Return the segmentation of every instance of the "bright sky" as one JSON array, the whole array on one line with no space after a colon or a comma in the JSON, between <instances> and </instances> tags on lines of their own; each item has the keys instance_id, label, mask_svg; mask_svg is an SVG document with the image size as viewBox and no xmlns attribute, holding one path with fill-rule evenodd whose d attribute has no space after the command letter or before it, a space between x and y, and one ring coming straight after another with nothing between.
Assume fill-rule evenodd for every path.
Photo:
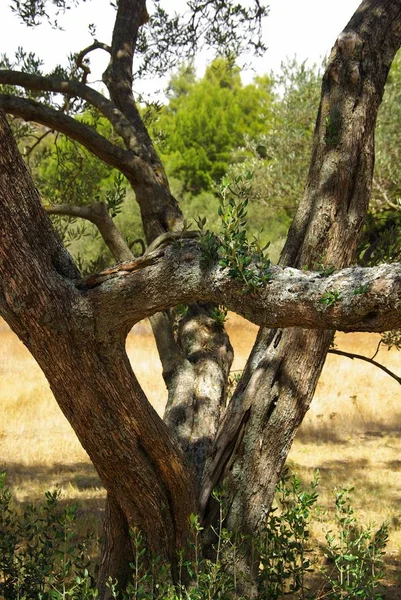
<instances>
[{"instance_id":1,"label":"bright sky","mask_svg":"<svg viewBox=\"0 0 401 600\"><path fill-rule=\"evenodd\" d=\"M307 59L309 64L320 63L322 58L329 53L337 37L360 4L360 0L270 0L270 15L265 21L265 40L268 46L268 50L263 58L252 61L252 70L244 77L249 80L253 74L263 74L273 70L277 71L286 57L292 58L296 55L299 61ZM109 44L111 37L114 11L109 4L109 0L88 0L80 5L78 9L71 9L60 19L65 31L52 30L47 24L34 29L29 29L22 25L8 7L9 1L1 0L0 9L0 53L12 54L19 45L28 51L33 51L45 60L49 67L65 63L64 58L70 51L79 51L91 43L91 37L88 32L88 23L94 23L97 27L96 38ZM95 61L97 79L107 63L107 54L98 49L92 56ZM146 88L155 90L163 88L167 82L154 81L146 83ZM169 0L166 4L172 10L181 8L185 0Z\"/></svg>"}]
</instances>

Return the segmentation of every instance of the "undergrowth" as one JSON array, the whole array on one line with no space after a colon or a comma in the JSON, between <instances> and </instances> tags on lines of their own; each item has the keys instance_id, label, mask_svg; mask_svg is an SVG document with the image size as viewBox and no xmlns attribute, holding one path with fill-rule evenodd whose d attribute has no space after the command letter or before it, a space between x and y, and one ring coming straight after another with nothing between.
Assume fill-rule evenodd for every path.
<instances>
[{"instance_id":1,"label":"undergrowth","mask_svg":"<svg viewBox=\"0 0 401 600\"><path fill-rule=\"evenodd\" d=\"M172 586L167 565L147 552L141 532L134 529L131 533L134 556L131 579L124 592L119 591L116 581L108 581L111 597L126 600L216 600L246 599L250 581L244 566L245 549L257 558L258 570L256 585L259 600L324 600L380 600L378 585L384 574L383 556L387 541L387 528L385 524L376 529L360 525L351 504L350 488L336 492L334 528L326 533L326 545L322 548L312 547L309 530L311 520L318 508L318 475L308 487L303 487L298 477L287 471L279 482L273 507L263 518L263 525L258 535L252 538L225 529L225 492L215 491L214 496L219 508L219 518L214 532L216 539L214 560L203 558L201 548L203 529L196 515L191 517L191 534L192 560L187 559L182 551L178 557L178 584ZM99 597L95 584L96 574L86 545L77 543L75 533L77 506L60 506L59 491L47 492L44 503L37 507L28 504L21 511L14 507L10 490L6 487L4 472L0 477L0 600L90 600ZM313 590L308 587L313 575L318 575L319 585Z\"/></svg>"}]
</instances>

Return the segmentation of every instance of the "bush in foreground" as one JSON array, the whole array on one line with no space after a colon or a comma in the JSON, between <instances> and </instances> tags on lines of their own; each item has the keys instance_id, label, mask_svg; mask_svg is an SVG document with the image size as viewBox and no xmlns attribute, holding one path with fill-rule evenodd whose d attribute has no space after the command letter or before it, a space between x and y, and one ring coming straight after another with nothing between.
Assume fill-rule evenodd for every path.
<instances>
[{"instance_id":1,"label":"bush in foreground","mask_svg":"<svg viewBox=\"0 0 401 600\"><path fill-rule=\"evenodd\" d=\"M384 574L383 556L387 541L387 524L375 529L359 525L350 501L350 490L342 490L336 493L334 529L326 533L326 546L320 549L311 548L309 527L313 509L318 505L317 475L306 490L297 477L286 472L277 488L275 506L265 517L263 527L258 536L251 540L224 529L225 492L215 492L214 496L220 507L219 523L216 532L215 560L202 558L200 545L202 528L196 516L191 519L192 531L193 561L188 561L182 553L179 557L179 585L171 586L168 571L157 557L149 557L140 532L135 530L131 532L135 556L132 566L132 577L125 592L117 592L117 582L109 581L111 596L125 600L225 600L246 598L240 594L246 584L246 575L241 567L243 548L251 543L259 558L258 595L259 600L279 600L289 595L294 600L318 599L337 600L343 599L378 600L382 597L376 589ZM77 505L61 508L59 501L59 491L47 492L44 503L37 507L28 504L21 512L13 508L11 491L6 487L4 472L0 477L0 599L8 600L90 600L98 597L92 565L86 545L76 542ZM319 574L319 590L311 592L306 584L314 574ZM182 583L189 576L192 584L186 589Z\"/></svg>"}]
</instances>

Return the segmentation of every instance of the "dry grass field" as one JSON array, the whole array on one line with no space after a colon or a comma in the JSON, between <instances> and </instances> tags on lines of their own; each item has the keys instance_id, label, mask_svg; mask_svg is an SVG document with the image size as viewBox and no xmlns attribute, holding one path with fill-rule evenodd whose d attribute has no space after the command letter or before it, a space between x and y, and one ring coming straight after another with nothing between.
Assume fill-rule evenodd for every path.
<instances>
[{"instance_id":1,"label":"dry grass field","mask_svg":"<svg viewBox=\"0 0 401 600\"><path fill-rule=\"evenodd\" d=\"M387 555L389 570L387 598L401 598L401 439L401 390L398 383L376 368L360 361L329 355L311 408L293 446L289 460L291 466L304 482L311 481L314 469L320 469L320 502L323 512L313 531L317 543L322 539L330 524L330 515L323 513L334 504L334 489L346 486L355 486L354 505L364 523L380 523L385 520L390 522L390 538ZM0 321L0 469L7 468L8 480L18 502L38 501L46 490L56 486L61 488L64 500L78 500L87 527L98 532L104 499L104 492L86 454L56 404L41 371L26 349L4 323ZM156 409L161 413L167 396L148 323L139 323L127 339L127 352L140 381ZM257 329L235 315L230 315L227 324L236 355L233 369L242 369ZM338 348L370 356L375 352L379 337L373 334L338 334L336 341ZM376 359L401 376L400 356L395 350L381 349Z\"/></svg>"}]
</instances>

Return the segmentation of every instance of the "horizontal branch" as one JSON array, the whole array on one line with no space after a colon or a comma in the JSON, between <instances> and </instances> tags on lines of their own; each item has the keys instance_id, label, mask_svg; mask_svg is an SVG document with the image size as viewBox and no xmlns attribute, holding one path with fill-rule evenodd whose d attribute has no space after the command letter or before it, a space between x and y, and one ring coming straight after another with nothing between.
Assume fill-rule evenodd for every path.
<instances>
[{"instance_id":1,"label":"horizontal branch","mask_svg":"<svg viewBox=\"0 0 401 600\"><path fill-rule=\"evenodd\" d=\"M181 240L166 247L161 247L137 260L120 264L81 281L76 284L96 305L100 319L107 331L122 327L129 327L134 323L157 312L179 304L188 304L196 302L212 302L221 304L258 325L271 328L299 327L309 329L378 332L401 328L401 264L382 265L370 268L354 267L343 269L326 278L317 272L306 272L290 268L271 267L271 280L250 292L240 281L229 277L228 270L216 265L207 268L203 263L201 250L197 242Z\"/></svg>"},{"instance_id":2,"label":"horizontal branch","mask_svg":"<svg viewBox=\"0 0 401 600\"><path fill-rule=\"evenodd\" d=\"M30 74L12 70L0 70L0 85L4 84L18 86L31 90L56 93L81 98L99 110L110 122L115 130L121 137L128 148L143 158L147 158L147 153L137 139L136 132L128 120L111 100L109 100L103 95L84 83L77 81L64 80L56 77L49 77Z\"/></svg>"},{"instance_id":3,"label":"horizontal branch","mask_svg":"<svg viewBox=\"0 0 401 600\"><path fill-rule=\"evenodd\" d=\"M138 158L131 152L112 143L106 138L87 125L59 111L41 104L32 100L17 97L12 95L0 94L0 106L6 112L25 120L39 123L51 129L63 133L81 144L106 163L118 169L132 180L140 175L139 171Z\"/></svg>"}]
</instances>

